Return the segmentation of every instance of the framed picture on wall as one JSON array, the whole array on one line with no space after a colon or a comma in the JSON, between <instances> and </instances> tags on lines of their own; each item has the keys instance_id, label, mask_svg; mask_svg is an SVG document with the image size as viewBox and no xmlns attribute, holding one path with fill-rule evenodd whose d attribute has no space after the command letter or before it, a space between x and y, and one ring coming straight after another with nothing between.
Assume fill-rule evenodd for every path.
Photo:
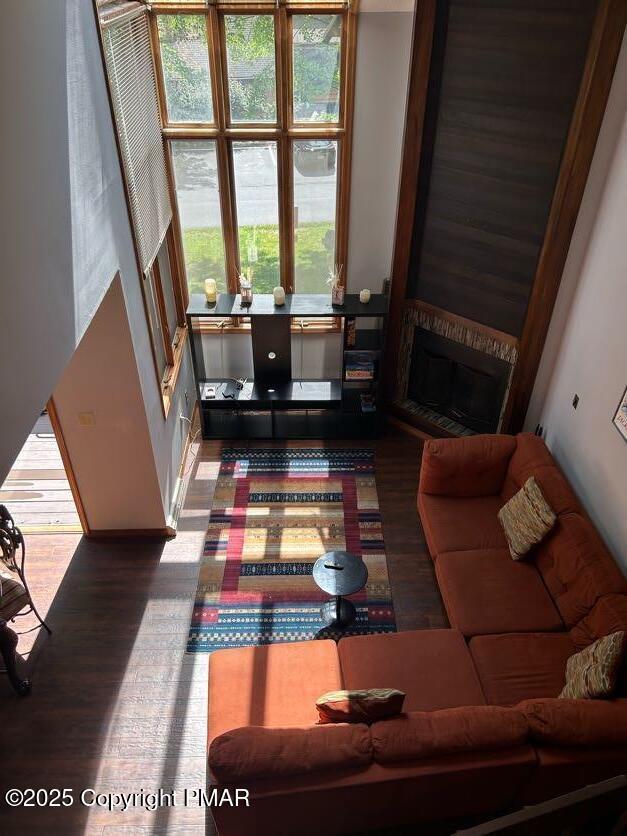
<instances>
[{"instance_id":1,"label":"framed picture on wall","mask_svg":"<svg viewBox=\"0 0 627 836\"><path fill-rule=\"evenodd\" d=\"M627 388L626 388L613 418L613 422L625 441L627 441Z\"/></svg>"}]
</instances>

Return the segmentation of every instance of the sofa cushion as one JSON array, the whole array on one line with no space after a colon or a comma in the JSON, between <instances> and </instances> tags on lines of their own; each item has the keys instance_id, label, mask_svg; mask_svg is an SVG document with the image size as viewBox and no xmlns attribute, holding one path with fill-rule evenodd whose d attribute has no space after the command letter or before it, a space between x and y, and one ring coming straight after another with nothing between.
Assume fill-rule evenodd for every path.
<instances>
[{"instance_id":1,"label":"sofa cushion","mask_svg":"<svg viewBox=\"0 0 627 836\"><path fill-rule=\"evenodd\" d=\"M588 614L602 596L614 593L624 593L627 588L627 582L590 521L580 514L571 513L560 515L553 530L534 552L532 557L566 625L572 627Z\"/></svg>"},{"instance_id":2,"label":"sofa cushion","mask_svg":"<svg viewBox=\"0 0 627 836\"><path fill-rule=\"evenodd\" d=\"M452 439L432 439L424 443L419 488L421 493L446 496L469 497L492 495L499 493L508 468L510 459L516 448L516 440L513 436L488 434Z\"/></svg>"},{"instance_id":3,"label":"sofa cushion","mask_svg":"<svg viewBox=\"0 0 627 836\"><path fill-rule=\"evenodd\" d=\"M566 684L559 697L566 699L594 699L612 697L616 692L627 648L627 632L618 631L598 640L569 658L566 667Z\"/></svg>"},{"instance_id":4,"label":"sofa cushion","mask_svg":"<svg viewBox=\"0 0 627 836\"><path fill-rule=\"evenodd\" d=\"M314 701L324 692L343 688L336 643L330 639L283 644L218 650L212 653L209 662L208 741L228 731L245 726L261 726L282 728L311 726L317 723L318 717Z\"/></svg>"},{"instance_id":5,"label":"sofa cushion","mask_svg":"<svg viewBox=\"0 0 627 836\"><path fill-rule=\"evenodd\" d=\"M528 735L528 726L523 714L513 709L493 706L475 706L448 709L430 712L409 712L398 717L376 722L371 728L374 757L375 761L386 764L431 757L443 756L472 751L487 751L511 747L525 743Z\"/></svg>"},{"instance_id":6,"label":"sofa cushion","mask_svg":"<svg viewBox=\"0 0 627 836\"><path fill-rule=\"evenodd\" d=\"M627 595L612 594L601 597L587 615L582 619L571 629L570 634L577 649L581 649L599 638L620 630L627 631Z\"/></svg>"},{"instance_id":7,"label":"sofa cushion","mask_svg":"<svg viewBox=\"0 0 627 836\"><path fill-rule=\"evenodd\" d=\"M507 548L507 542L498 518L498 513L503 504L498 496L490 496L465 499L419 494L418 505L424 532L431 555L435 559L443 552L488 548Z\"/></svg>"},{"instance_id":8,"label":"sofa cushion","mask_svg":"<svg viewBox=\"0 0 627 836\"><path fill-rule=\"evenodd\" d=\"M568 633L523 633L491 636L477 636L470 641L469 648L478 673L487 703L493 705L514 705L524 699L543 697L556 698L564 686L566 662L575 650Z\"/></svg>"},{"instance_id":9,"label":"sofa cushion","mask_svg":"<svg viewBox=\"0 0 627 836\"><path fill-rule=\"evenodd\" d=\"M338 648L345 688L362 689L378 687L394 687L406 692L405 711L428 711L459 706L485 704L479 681L463 636L454 629L408 631L392 634L347 637L340 640Z\"/></svg>"},{"instance_id":10,"label":"sofa cushion","mask_svg":"<svg viewBox=\"0 0 627 836\"><path fill-rule=\"evenodd\" d=\"M436 573L441 592L451 624L468 637L477 635L527 631L532 632L564 630L564 625L535 567L525 562L512 561L506 549L475 550L441 554L436 563Z\"/></svg>"},{"instance_id":11,"label":"sofa cushion","mask_svg":"<svg viewBox=\"0 0 627 836\"><path fill-rule=\"evenodd\" d=\"M373 688L364 690L344 690L328 692L322 695L317 699L316 704L320 724L339 723L371 723L377 720L400 714L402 710L405 697L404 692L394 689Z\"/></svg>"},{"instance_id":12,"label":"sofa cushion","mask_svg":"<svg viewBox=\"0 0 627 836\"><path fill-rule=\"evenodd\" d=\"M498 516L506 537L512 559L517 560L522 558L547 535L555 523L556 515L546 500L539 486L534 477L530 477L521 488L500 510Z\"/></svg>"},{"instance_id":13,"label":"sofa cushion","mask_svg":"<svg viewBox=\"0 0 627 836\"><path fill-rule=\"evenodd\" d=\"M525 483L531 477L535 477L548 503L557 514L581 511L581 506L568 482L562 474L543 440L533 434L522 433L516 436L516 450L510 460L507 472L500 492L504 503L508 501Z\"/></svg>"},{"instance_id":14,"label":"sofa cushion","mask_svg":"<svg viewBox=\"0 0 627 836\"><path fill-rule=\"evenodd\" d=\"M516 708L523 713L529 725L531 737L538 742L563 746L627 746L627 700L623 699L611 700L538 699L522 701Z\"/></svg>"},{"instance_id":15,"label":"sofa cushion","mask_svg":"<svg viewBox=\"0 0 627 836\"><path fill-rule=\"evenodd\" d=\"M235 729L214 738L210 745L208 760L211 773L222 784L236 783L247 779L281 777L319 772L328 770L366 767L372 761L372 744L369 728L364 724L334 724L300 729L288 728L270 728L251 726Z\"/></svg>"}]
</instances>

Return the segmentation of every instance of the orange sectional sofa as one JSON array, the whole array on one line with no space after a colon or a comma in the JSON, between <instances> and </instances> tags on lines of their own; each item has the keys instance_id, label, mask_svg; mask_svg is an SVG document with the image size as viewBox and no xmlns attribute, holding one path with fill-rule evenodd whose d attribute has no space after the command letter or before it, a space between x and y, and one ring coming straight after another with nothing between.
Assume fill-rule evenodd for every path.
<instances>
[{"instance_id":1,"label":"orange sectional sofa","mask_svg":"<svg viewBox=\"0 0 627 836\"><path fill-rule=\"evenodd\" d=\"M559 700L568 657L603 635L627 628L627 584L543 442L531 434L513 437L492 435L425 443L418 495L419 510L451 628L345 638L339 642L319 641L218 651L209 660L209 782L219 787L244 787L250 790L250 807L219 807L212 810L220 834L342 834L407 824L485 816L544 799L627 770L627 698L604 701ZM533 475L559 518L552 532L524 561L512 562L497 515L499 508ZM402 717L361 725L317 726L316 698L328 690L395 687L407 693Z\"/></svg>"}]
</instances>

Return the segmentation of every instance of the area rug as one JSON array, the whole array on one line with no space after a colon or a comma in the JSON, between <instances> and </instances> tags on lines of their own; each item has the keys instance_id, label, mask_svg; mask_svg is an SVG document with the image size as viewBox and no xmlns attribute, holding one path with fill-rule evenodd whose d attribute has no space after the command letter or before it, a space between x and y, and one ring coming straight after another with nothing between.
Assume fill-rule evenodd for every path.
<instances>
[{"instance_id":1,"label":"area rug","mask_svg":"<svg viewBox=\"0 0 627 836\"><path fill-rule=\"evenodd\" d=\"M188 652L208 652L221 648L301 641L311 639L396 631L374 472L374 451L365 449L290 449L224 449L210 513L187 647ZM323 629L319 609L329 596L319 589L312 578L313 564L324 552L342 549L361 556L368 568L367 587L350 597L357 609L356 622L340 632Z\"/></svg>"}]
</instances>

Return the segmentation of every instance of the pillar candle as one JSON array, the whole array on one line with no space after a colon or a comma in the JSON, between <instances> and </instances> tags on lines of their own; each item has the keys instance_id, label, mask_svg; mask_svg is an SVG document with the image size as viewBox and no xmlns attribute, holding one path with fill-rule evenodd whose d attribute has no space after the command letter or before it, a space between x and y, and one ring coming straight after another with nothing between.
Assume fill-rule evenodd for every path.
<instances>
[{"instance_id":1,"label":"pillar candle","mask_svg":"<svg viewBox=\"0 0 627 836\"><path fill-rule=\"evenodd\" d=\"M206 279L204 285L206 299L208 303L215 303L217 298L217 290L216 281L213 279Z\"/></svg>"},{"instance_id":2,"label":"pillar candle","mask_svg":"<svg viewBox=\"0 0 627 836\"><path fill-rule=\"evenodd\" d=\"M285 304L285 292L284 287L278 286L273 289L274 304L277 306L281 306Z\"/></svg>"},{"instance_id":3,"label":"pillar candle","mask_svg":"<svg viewBox=\"0 0 627 836\"><path fill-rule=\"evenodd\" d=\"M370 300L371 295L371 291L369 289L365 288L360 291L359 298L361 303L363 304L367 304Z\"/></svg>"}]
</instances>

